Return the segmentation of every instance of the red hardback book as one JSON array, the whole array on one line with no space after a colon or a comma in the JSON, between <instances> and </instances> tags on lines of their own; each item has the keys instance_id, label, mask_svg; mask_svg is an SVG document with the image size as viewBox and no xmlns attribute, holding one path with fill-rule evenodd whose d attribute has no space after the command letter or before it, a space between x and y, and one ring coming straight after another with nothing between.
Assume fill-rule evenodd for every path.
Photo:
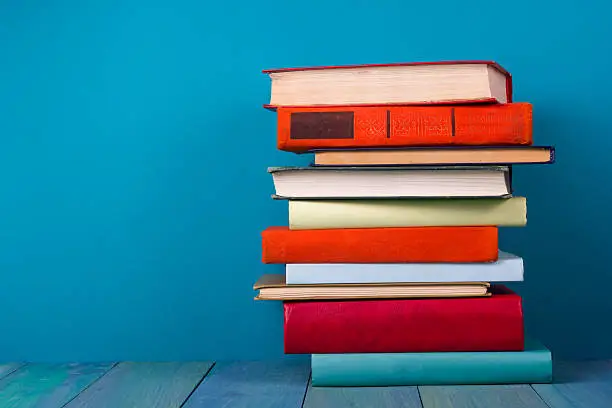
<instances>
[{"instance_id":1,"label":"red hardback book","mask_svg":"<svg viewBox=\"0 0 612 408\"><path fill-rule=\"evenodd\" d=\"M532 134L532 105L528 103L512 103L508 104L495 104L442 106L315 107L278 107L277 112L277 146L280 150L302 152L315 149L404 147L417 146L492 146L531 145L533 141Z\"/></svg>"},{"instance_id":2,"label":"red hardback book","mask_svg":"<svg viewBox=\"0 0 612 408\"><path fill-rule=\"evenodd\" d=\"M391 300L319 301L284 302L284 338L285 354L298 354L416 352L519 351L524 349L524 333L521 297L502 286L496 288L492 296L483 298L446 298Z\"/></svg>"},{"instance_id":3,"label":"red hardback book","mask_svg":"<svg viewBox=\"0 0 612 408\"><path fill-rule=\"evenodd\" d=\"M423 227L308 230L291 230L287 227L271 227L262 232L263 263L392 263L415 262L492 262L498 259L498 232L496 227Z\"/></svg>"}]
</instances>

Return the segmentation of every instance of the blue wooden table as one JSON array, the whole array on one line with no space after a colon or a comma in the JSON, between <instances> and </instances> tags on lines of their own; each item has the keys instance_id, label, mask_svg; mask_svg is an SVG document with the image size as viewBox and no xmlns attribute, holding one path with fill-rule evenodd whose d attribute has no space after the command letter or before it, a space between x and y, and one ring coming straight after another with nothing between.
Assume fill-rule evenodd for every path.
<instances>
[{"instance_id":1,"label":"blue wooden table","mask_svg":"<svg viewBox=\"0 0 612 408\"><path fill-rule=\"evenodd\" d=\"M539 385L454 386L343 388L314 388L309 385L310 370L308 361L287 359L273 362L175 362L141 363L127 362L103 364L24 364L18 363L0 364L0 408L103 408L169 408L176 407L199 408L233 407L278 408L406 407L413 408L480 407L519 408L523 407L564 408L569 407L612 408L612 361L572 362L554 362L555 384Z\"/></svg>"}]
</instances>

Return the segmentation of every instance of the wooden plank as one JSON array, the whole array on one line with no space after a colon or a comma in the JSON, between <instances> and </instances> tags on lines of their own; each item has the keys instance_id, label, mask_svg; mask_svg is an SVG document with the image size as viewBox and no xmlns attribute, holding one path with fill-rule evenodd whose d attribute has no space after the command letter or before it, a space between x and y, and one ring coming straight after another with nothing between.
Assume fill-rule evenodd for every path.
<instances>
[{"instance_id":1,"label":"wooden plank","mask_svg":"<svg viewBox=\"0 0 612 408\"><path fill-rule=\"evenodd\" d=\"M218 363L185 404L184 408L214 408L218 407L247 408L301 408L310 375L310 365L308 360L284 360L273 362L252 362Z\"/></svg>"},{"instance_id":2,"label":"wooden plank","mask_svg":"<svg viewBox=\"0 0 612 408\"><path fill-rule=\"evenodd\" d=\"M543 402L535 391L528 385L468 385L464 386L418 386L422 402L424 408L461 408L465 407L476 408L547 408L547 405Z\"/></svg>"},{"instance_id":3,"label":"wooden plank","mask_svg":"<svg viewBox=\"0 0 612 408\"><path fill-rule=\"evenodd\" d=\"M117 408L121 407L138 408L171 408L180 406L210 369L213 364L209 362L173 362L143 363L125 362L117 365L102 378L80 394L73 401L66 405L67 408Z\"/></svg>"},{"instance_id":4,"label":"wooden plank","mask_svg":"<svg viewBox=\"0 0 612 408\"><path fill-rule=\"evenodd\" d=\"M43 408L54 408L61 407L76 396L84 389L103 375L111 368L114 364L29 364L0 381L0 408L28 408L32 407Z\"/></svg>"},{"instance_id":5,"label":"wooden plank","mask_svg":"<svg viewBox=\"0 0 612 408\"><path fill-rule=\"evenodd\" d=\"M313 387L309 384L303 408L369 408L373 407L382 408L394 408L398 407L409 408L422 408L417 387L408 386L396 387Z\"/></svg>"},{"instance_id":6,"label":"wooden plank","mask_svg":"<svg viewBox=\"0 0 612 408\"><path fill-rule=\"evenodd\" d=\"M537 384L531 385L544 401L552 408L580 408L584 407L593 408L612 408L612 363L608 361L558 362L553 363L553 384Z\"/></svg>"},{"instance_id":7,"label":"wooden plank","mask_svg":"<svg viewBox=\"0 0 612 408\"><path fill-rule=\"evenodd\" d=\"M6 363L4 364L0 364L0 379L1 379L9 375L25 365L24 363Z\"/></svg>"}]
</instances>

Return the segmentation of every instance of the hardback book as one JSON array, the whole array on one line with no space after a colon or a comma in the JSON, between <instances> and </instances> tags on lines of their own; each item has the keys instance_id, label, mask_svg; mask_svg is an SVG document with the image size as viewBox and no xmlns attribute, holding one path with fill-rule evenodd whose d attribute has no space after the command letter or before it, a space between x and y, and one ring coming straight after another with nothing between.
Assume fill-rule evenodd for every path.
<instances>
[{"instance_id":1,"label":"hardback book","mask_svg":"<svg viewBox=\"0 0 612 408\"><path fill-rule=\"evenodd\" d=\"M532 133L532 105L528 103L500 104L402 107L398 106L358 107L343 106L339 107L290 107L277 109L277 147L281 150L299 152L315 149L342 148L367 148L425 146L441 145L446 146L477 145L529 145L533 144Z\"/></svg>"},{"instance_id":2,"label":"hardback book","mask_svg":"<svg viewBox=\"0 0 612 408\"><path fill-rule=\"evenodd\" d=\"M406 199L392 200L388 199L368 200L289 200L289 228L293 230L314 229L410 227L445 226L510 226L521 227L526 225L527 220L526 199L522 197L511 198L445 199Z\"/></svg>"},{"instance_id":3,"label":"hardback book","mask_svg":"<svg viewBox=\"0 0 612 408\"><path fill-rule=\"evenodd\" d=\"M285 275L275 274L265 274L255 284L253 289L260 291L255 300L327 300L350 299L381 299L404 298L427 298L431 297L440 298L475 297L489 296L489 283L485 282L437 283L382 283L360 284L332 284L322 285L316 284L292 285L285 283Z\"/></svg>"},{"instance_id":4,"label":"hardback book","mask_svg":"<svg viewBox=\"0 0 612 408\"><path fill-rule=\"evenodd\" d=\"M489 297L453 298L352 300L326 301L284 301L284 345L286 354L383 353L484 351L521 351L524 345L522 304L520 296L503 287L493 287L493 294Z\"/></svg>"},{"instance_id":5,"label":"hardback book","mask_svg":"<svg viewBox=\"0 0 612 408\"><path fill-rule=\"evenodd\" d=\"M548 383L552 382L552 353L542 344L532 339L526 339L523 351L455 352L405 353L337 354L313 354L311 362L312 372L312 385L323 387L376 386L456 385L485 384L517 384Z\"/></svg>"},{"instance_id":6,"label":"hardback book","mask_svg":"<svg viewBox=\"0 0 612 408\"><path fill-rule=\"evenodd\" d=\"M498 260L491 262L447 263L304 263L286 264L286 283L291 285L298 284L356 284L409 282L432 283L467 282L505 282L522 281L524 270L522 258L499 250Z\"/></svg>"},{"instance_id":7,"label":"hardback book","mask_svg":"<svg viewBox=\"0 0 612 408\"><path fill-rule=\"evenodd\" d=\"M378 166L427 165L431 166L440 165L483 165L544 164L553 163L555 158L555 151L553 146L498 146L490 147L486 146L462 147L423 147L395 149L391 148L381 149L351 149L315 150L313 166Z\"/></svg>"},{"instance_id":8,"label":"hardback book","mask_svg":"<svg viewBox=\"0 0 612 408\"><path fill-rule=\"evenodd\" d=\"M508 197L512 192L510 169L506 166L488 166L482 167L470 166L456 167L446 166L444 167L270 167L267 171L272 174L277 198L301 199L324 198L405 198L428 197Z\"/></svg>"},{"instance_id":9,"label":"hardback book","mask_svg":"<svg viewBox=\"0 0 612 408\"><path fill-rule=\"evenodd\" d=\"M476 103L491 102L506 103L512 101L512 86L510 74L497 63L490 61L443 61L439 62L424 62L314 67L275 69L263 70L271 79L271 96L269 106L353 105L457 103Z\"/></svg>"},{"instance_id":10,"label":"hardback book","mask_svg":"<svg viewBox=\"0 0 612 408\"><path fill-rule=\"evenodd\" d=\"M269 264L310 263L369 263L440 262L492 262L498 259L498 231L496 227L483 226L481 227L429 227L338 229L314 230L291 230L287 227L268 227L262 234L262 261Z\"/></svg>"}]
</instances>

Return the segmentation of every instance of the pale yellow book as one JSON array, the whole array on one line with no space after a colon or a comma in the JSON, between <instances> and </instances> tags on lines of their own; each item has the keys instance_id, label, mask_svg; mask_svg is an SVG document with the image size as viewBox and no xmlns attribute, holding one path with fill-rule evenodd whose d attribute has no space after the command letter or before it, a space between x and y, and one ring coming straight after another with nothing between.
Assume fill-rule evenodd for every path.
<instances>
[{"instance_id":1,"label":"pale yellow book","mask_svg":"<svg viewBox=\"0 0 612 408\"><path fill-rule=\"evenodd\" d=\"M425 226L508 226L521 227L526 225L526 197L513 197L511 198L442 199L356 200L293 200L289 202L289 227L294 230L307 229L357 228L410 227Z\"/></svg>"}]
</instances>

